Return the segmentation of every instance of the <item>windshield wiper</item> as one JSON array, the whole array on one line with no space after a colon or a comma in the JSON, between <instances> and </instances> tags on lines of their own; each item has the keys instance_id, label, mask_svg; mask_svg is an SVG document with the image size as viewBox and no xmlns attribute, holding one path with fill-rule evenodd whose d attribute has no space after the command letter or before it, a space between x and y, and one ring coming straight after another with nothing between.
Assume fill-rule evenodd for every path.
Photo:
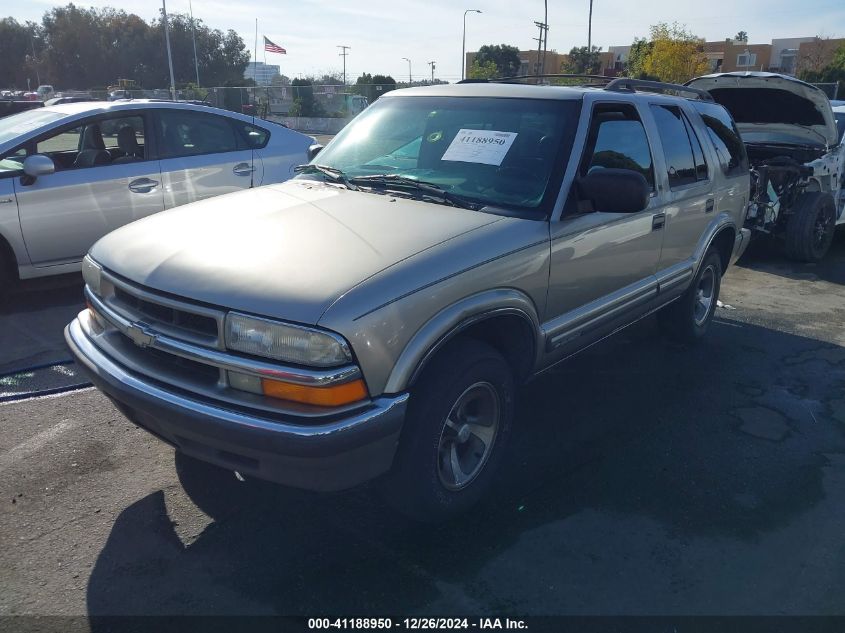
<instances>
[{"instance_id":1,"label":"windshield wiper","mask_svg":"<svg viewBox=\"0 0 845 633\"><path fill-rule=\"evenodd\" d=\"M443 203L466 209L479 210L483 205L472 202L462 197L447 191L438 185L428 182L397 174L377 174L350 178L350 183L367 186L380 186L385 189L392 188L400 190L407 189L418 191L426 197L436 199Z\"/></svg>"},{"instance_id":2,"label":"windshield wiper","mask_svg":"<svg viewBox=\"0 0 845 633\"><path fill-rule=\"evenodd\" d=\"M358 189L355 185L351 183L347 175L341 170L333 167L317 164L303 164L295 167L294 171L298 173L318 172L327 177L333 182L339 183L343 185L348 189L357 191Z\"/></svg>"}]
</instances>

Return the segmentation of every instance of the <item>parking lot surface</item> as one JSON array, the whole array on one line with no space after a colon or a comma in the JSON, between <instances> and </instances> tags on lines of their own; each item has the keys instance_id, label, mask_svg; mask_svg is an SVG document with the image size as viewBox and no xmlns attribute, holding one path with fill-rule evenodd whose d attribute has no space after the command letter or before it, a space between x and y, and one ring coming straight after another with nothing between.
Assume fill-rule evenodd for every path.
<instances>
[{"instance_id":1,"label":"parking lot surface","mask_svg":"<svg viewBox=\"0 0 845 633\"><path fill-rule=\"evenodd\" d=\"M178 481L172 450L126 421L97 390L87 390L0 404L0 588L0 614L558 614L845 614L845 392L845 235L840 233L823 264L794 264L763 247L754 248L724 277L721 306L705 343L690 349L659 338L655 318L648 318L537 379L521 391L512 450L493 495L469 515L442 526L415 525L395 515L380 502L374 486L343 494L317 495L227 477L209 480L189 498ZM26 285L0 316L3 368L56 361L65 355L59 329L81 306L81 281L73 276L52 286Z\"/></svg>"}]
</instances>

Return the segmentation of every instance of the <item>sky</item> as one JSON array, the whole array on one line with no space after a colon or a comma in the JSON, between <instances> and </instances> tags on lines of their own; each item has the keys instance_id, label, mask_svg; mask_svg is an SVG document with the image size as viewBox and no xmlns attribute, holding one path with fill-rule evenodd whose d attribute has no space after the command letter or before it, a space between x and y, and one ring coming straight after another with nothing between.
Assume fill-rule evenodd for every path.
<instances>
[{"instance_id":1,"label":"sky","mask_svg":"<svg viewBox=\"0 0 845 633\"><path fill-rule=\"evenodd\" d=\"M262 34L287 50L287 55L266 53L266 63L281 65L281 73L291 77L340 72L343 66L337 45L348 45L347 78L352 81L363 72L391 75L398 80L408 79L410 58L413 80L431 78L430 61L435 61L435 78L450 81L460 80L462 31L464 9L480 9L482 14L467 14L466 47L469 52L484 44L507 43L523 49L535 48L538 29L533 24L544 19L542 0L465 0L459 5L449 0L192 0L194 17L203 20L210 28L237 30L252 51L255 38L255 22L258 18L258 61L265 61L261 38ZM815 0L809 3L790 0L710 0L706 2L686 0L593 0L592 44L604 47L630 44L635 36L646 36L650 25L662 21L684 23L693 33L708 40L725 39L744 29L751 43L769 43L772 38L814 36L845 37L845 0ZM549 0L548 48L563 52L586 44L589 0ZM0 6L0 17L10 16L20 21L40 21L43 13L59 3L54 0L4 0ZM136 14L147 20L157 17L161 4L156 0L77 0L77 6L109 6ZM168 13L188 13L190 0L167 0Z\"/></svg>"}]
</instances>

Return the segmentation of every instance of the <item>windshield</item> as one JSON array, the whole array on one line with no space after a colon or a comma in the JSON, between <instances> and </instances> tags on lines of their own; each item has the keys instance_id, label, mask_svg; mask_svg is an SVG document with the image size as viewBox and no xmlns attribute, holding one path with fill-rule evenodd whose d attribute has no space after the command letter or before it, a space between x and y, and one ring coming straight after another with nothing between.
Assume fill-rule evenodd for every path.
<instances>
[{"instance_id":1,"label":"windshield","mask_svg":"<svg viewBox=\"0 0 845 633\"><path fill-rule=\"evenodd\" d=\"M485 205L536 210L544 209L557 192L563 170L562 160L570 153L580 105L579 101L490 98L426 97L390 97L379 100L346 127L316 159L315 163L340 170L350 179L382 174L397 175L434 185L462 199ZM321 177L312 173L303 177Z\"/></svg>"},{"instance_id":2,"label":"windshield","mask_svg":"<svg viewBox=\"0 0 845 633\"><path fill-rule=\"evenodd\" d=\"M40 108L22 112L0 119L0 144L3 144L21 135L31 131L41 126L58 120L67 116L66 114Z\"/></svg>"}]
</instances>

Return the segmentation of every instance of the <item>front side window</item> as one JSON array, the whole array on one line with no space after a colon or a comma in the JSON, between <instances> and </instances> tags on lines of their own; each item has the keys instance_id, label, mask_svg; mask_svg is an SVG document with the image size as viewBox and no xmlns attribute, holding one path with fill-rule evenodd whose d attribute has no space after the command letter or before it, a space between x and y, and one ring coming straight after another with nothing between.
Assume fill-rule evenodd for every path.
<instances>
[{"instance_id":1,"label":"front side window","mask_svg":"<svg viewBox=\"0 0 845 633\"><path fill-rule=\"evenodd\" d=\"M563 170L558 163L570 154L581 102L573 100L437 97L390 97L378 100L342 131L314 162L342 171L351 179L369 176L391 175L433 184L450 193L477 204L529 210L547 210L558 191ZM299 177L319 178L313 173Z\"/></svg>"},{"instance_id":2,"label":"front side window","mask_svg":"<svg viewBox=\"0 0 845 633\"><path fill-rule=\"evenodd\" d=\"M651 153L647 136L635 108L627 104L601 104L596 106L592 116L590 131L587 142L587 150L581 164L580 175L584 176L597 169L609 168L626 169L641 173L652 188L654 188L654 177Z\"/></svg>"},{"instance_id":3,"label":"front side window","mask_svg":"<svg viewBox=\"0 0 845 633\"><path fill-rule=\"evenodd\" d=\"M239 145L234 126L224 117L210 114L179 110L160 109L159 114L161 127L160 154L162 158L169 158L238 151Z\"/></svg>"},{"instance_id":4,"label":"front side window","mask_svg":"<svg viewBox=\"0 0 845 633\"><path fill-rule=\"evenodd\" d=\"M53 160L57 170L95 167L145 160L145 129L143 116L138 115L114 118L99 118L70 129L65 129L53 135L35 142L34 153L47 155Z\"/></svg>"}]
</instances>

